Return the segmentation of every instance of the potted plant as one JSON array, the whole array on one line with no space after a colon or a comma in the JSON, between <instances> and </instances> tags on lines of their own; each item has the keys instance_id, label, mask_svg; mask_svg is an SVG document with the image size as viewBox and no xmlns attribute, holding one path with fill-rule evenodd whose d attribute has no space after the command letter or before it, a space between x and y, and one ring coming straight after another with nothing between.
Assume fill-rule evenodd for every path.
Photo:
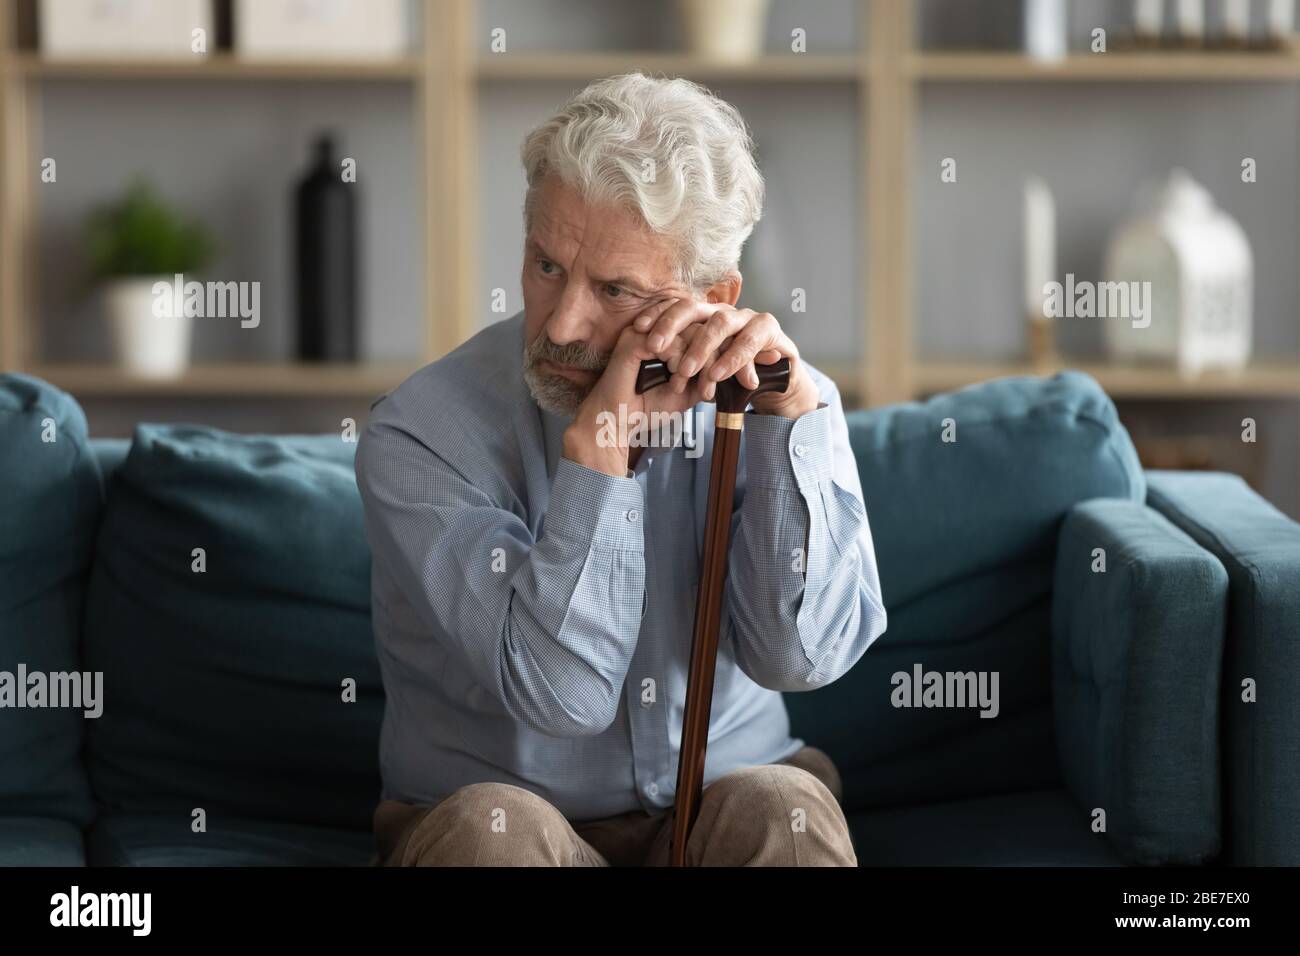
<instances>
[{"instance_id":1,"label":"potted plant","mask_svg":"<svg viewBox=\"0 0 1300 956\"><path fill-rule=\"evenodd\" d=\"M148 377L173 377L183 372L188 363L193 319L169 295L154 292L155 284L165 282L170 290L174 276L202 269L210 260L213 247L207 232L199 225L184 220L154 193L146 182L138 181L117 201L98 208L90 215L87 225L88 250L94 274L102 284L104 306L111 328L117 362L132 373Z\"/></svg>"}]
</instances>

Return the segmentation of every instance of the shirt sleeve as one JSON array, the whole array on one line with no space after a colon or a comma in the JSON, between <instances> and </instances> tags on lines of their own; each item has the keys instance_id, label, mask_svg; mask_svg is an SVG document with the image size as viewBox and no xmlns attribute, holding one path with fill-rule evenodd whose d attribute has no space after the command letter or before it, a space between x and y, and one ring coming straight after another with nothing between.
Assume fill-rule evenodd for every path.
<instances>
[{"instance_id":1,"label":"shirt sleeve","mask_svg":"<svg viewBox=\"0 0 1300 956\"><path fill-rule=\"evenodd\" d=\"M795 419L746 412L742 442L743 488L738 485L727 589L727 632L735 643L737 664L758 684L782 692L809 690L831 683L849 670L886 627L887 621L865 503L840 398L834 383L818 374L822 406Z\"/></svg>"},{"instance_id":2,"label":"shirt sleeve","mask_svg":"<svg viewBox=\"0 0 1300 956\"><path fill-rule=\"evenodd\" d=\"M613 722L646 605L642 490L636 480L605 475L568 459L559 460L541 532L535 539L521 515L497 502L426 445L393 422L372 422L364 431L357 451L357 476L373 558L396 582L403 596L432 629L431 639L447 640L479 684L491 692L514 718L551 736L568 737L600 733Z\"/></svg>"}]
</instances>

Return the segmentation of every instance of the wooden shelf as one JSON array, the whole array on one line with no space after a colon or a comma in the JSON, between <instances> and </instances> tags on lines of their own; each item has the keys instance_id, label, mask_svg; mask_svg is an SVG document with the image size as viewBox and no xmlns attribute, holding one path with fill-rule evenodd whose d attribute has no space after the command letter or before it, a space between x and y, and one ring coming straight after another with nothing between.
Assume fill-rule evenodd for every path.
<instances>
[{"instance_id":1,"label":"wooden shelf","mask_svg":"<svg viewBox=\"0 0 1300 956\"><path fill-rule=\"evenodd\" d=\"M864 79L867 72L865 61L856 54L831 55L783 54L766 55L751 61L728 63L687 54L655 51L610 53L538 53L481 55L475 66L479 78L486 80L561 80L584 81L602 76L639 70L698 79L760 81L827 81Z\"/></svg>"},{"instance_id":2,"label":"wooden shelf","mask_svg":"<svg viewBox=\"0 0 1300 956\"><path fill-rule=\"evenodd\" d=\"M85 79L106 80L155 79L363 81L412 81L422 76L422 64L419 58L410 56L391 60L348 60L280 59L276 60L244 59L230 53L219 53L205 58L157 59L78 59L48 58L32 53L21 53L11 57L9 67L17 76L38 79Z\"/></svg>"},{"instance_id":3,"label":"wooden shelf","mask_svg":"<svg viewBox=\"0 0 1300 956\"><path fill-rule=\"evenodd\" d=\"M172 397L377 396L393 388L414 371L416 367L405 364L387 364L230 363L192 366L183 376L173 379L152 379L135 376L113 366L77 364L36 366L28 372L77 396L116 397Z\"/></svg>"},{"instance_id":4,"label":"wooden shelf","mask_svg":"<svg viewBox=\"0 0 1300 956\"><path fill-rule=\"evenodd\" d=\"M1092 376L1113 399L1215 399L1248 398L1284 399L1300 398L1300 361L1290 363L1254 363L1243 372L1208 371L1194 377L1185 376L1171 368L1089 363L1066 363L1063 367L1084 372ZM994 378L1025 375L1050 375L1059 369L1040 369L1028 364L1012 364L949 362L920 362L914 368L914 383L918 395L949 391Z\"/></svg>"},{"instance_id":5,"label":"wooden shelf","mask_svg":"<svg viewBox=\"0 0 1300 956\"><path fill-rule=\"evenodd\" d=\"M1111 52L1103 54L1074 54L1059 63L1045 63L1017 53L954 53L940 52L913 54L905 59L909 75L922 80L951 81L1110 81L1133 82L1153 81L1292 80L1300 78L1300 58L1290 51L1249 53L1172 51L1168 52Z\"/></svg>"},{"instance_id":6,"label":"wooden shelf","mask_svg":"<svg viewBox=\"0 0 1300 956\"><path fill-rule=\"evenodd\" d=\"M850 399L859 400L863 379L863 369L861 365L850 361L832 360L821 361L814 357L805 357L806 362L831 379L836 385L847 408Z\"/></svg>"}]
</instances>

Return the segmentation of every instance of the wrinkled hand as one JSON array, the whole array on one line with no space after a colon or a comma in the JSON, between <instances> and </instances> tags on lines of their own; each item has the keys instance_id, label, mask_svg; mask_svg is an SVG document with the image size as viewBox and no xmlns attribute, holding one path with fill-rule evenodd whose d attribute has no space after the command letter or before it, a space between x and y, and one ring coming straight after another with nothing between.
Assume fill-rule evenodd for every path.
<instances>
[{"instance_id":1,"label":"wrinkled hand","mask_svg":"<svg viewBox=\"0 0 1300 956\"><path fill-rule=\"evenodd\" d=\"M718 383L735 375L743 386L757 389L759 382L755 365L773 364L783 357L790 359L790 380L785 392L760 394L752 400L752 407L759 413L795 418L819 407L819 393L799 358L798 350L771 314L714 303L672 298L656 301L623 329L604 372L579 408L564 434L564 456L588 467L618 477L626 476L630 450L622 435L616 443L602 440L610 432L601 422L626 422L636 411L652 417L657 413L685 413L702 401L713 401ZM638 396L635 387L642 361L654 358L664 360L673 376L667 384Z\"/></svg>"},{"instance_id":2,"label":"wrinkled hand","mask_svg":"<svg viewBox=\"0 0 1300 956\"><path fill-rule=\"evenodd\" d=\"M642 362L654 358L678 358L691 337L690 333L668 348L657 351L647 347L645 335L630 324L621 333L606 368L575 414L564 435L564 456L596 470L618 477L626 476L630 449L622 434L616 444L601 440L611 431L604 423L629 421L636 412L644 413L651 422L657 413L686 413L704 399L705 382L690 383L684 391L662 386L641 394L636 394L636 383Z\"/></svg>"},{"instance_id":3,"label":"wrinkled hand","mask_svg":"<svg viewBox=\"0 0 1300 956\"><path fill-rule=\"evenodd\" d=\"M759 381L755 365L769 365L784 357L790 360L790 380L785 393L765 393L752 399L753 408L758 412L794 418L819 407L819 394L800 360L798 349L771 314L689 299L666 299L652 304L634 320L631 327L646 334L646 346L667 362L673 376L666 388L678 394L690 394L691 378L698 373L704 400L713 400L717 383L734 376L747 388L758 388Z\"/></svg>"}]
</instances>

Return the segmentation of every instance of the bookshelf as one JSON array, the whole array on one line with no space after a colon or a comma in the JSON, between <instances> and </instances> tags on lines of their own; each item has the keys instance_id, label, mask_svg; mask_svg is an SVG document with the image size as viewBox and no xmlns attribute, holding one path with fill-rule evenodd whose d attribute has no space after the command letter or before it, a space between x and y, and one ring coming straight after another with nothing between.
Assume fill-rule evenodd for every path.
<instances>
[{"instance_id":1,"label":"bookshelf","mask_svg":"<svg viewBox=\"0 0 1300 956\"><path fill-rule=\"evenodd\" d=\"M33 365L29 372L76 395L99 397L125 396L140 397L310 397L326 396L371 397L392 389L419 366L393 363L340 364L336 363L251 362L199 363L190 367L182 379L155 379L134 376L113 366L84 364Z\"/></svg>"},{"instance_id":2,"label":"bookshelf","mask_svg":"<svg viewBox=\"0 0 1300 956\"><path fill-rule=\"evenodd\" d=\"M580 83L631 68L698 79L771 85L834 81L858 86L860 267L867 289L859 317L864 355L823 365L844 391L846 402L872 406L906 400L1002 375L1050 372L1026 363L923 360L915 351L912 297L914 213L908 196L919 95L926 83L1058 83L1300 82L1300 58L1293 47L1274 52L1145 52L1075 53L1059 64L1043 65L1014 52L949 52L918 49L915 0L857 0L864 41L854 53L768 54L750 63L728 64L666 51L476 53L476 0L423 0L418 51L386 62L246 61L227 51L198 62L48 60L16 43L16 6L7 2L0 23L0 220L0 361L4 368L37 373L74 392L98 395L236 395L290 398L330 394L360 396L394 386L406 372L445 353L469 336L487 292L479 287L477 97L481 84ZM423 349L407 366L197 365L181 379L165 383L134 379L109 367L47 363L40 349L34 283L35 181L29 160L38 131L32 122L31 100L50 79L106 84L118 79L200 80L249 86L282 81L406 85L415 90L413 122L425 157L417 186L424 230L425 302ZM1071 363L1096 377L1115 398L1203 399L1243 398L1300 399L1299 358L1293 364L1261 361L1240 376L1211 375L1188 379L1172 370Z\"/></svg>"},{"instance_id":3,"label":"bookshelf","mask_svg":"<svg viewBox=\"0 0 1300 956\"><path fill-rule=\"evenodd\" d=\"M1085 372L1095 378L1113 399L1168 399L1187 400L1210 399L1300 399L1300 363L1258 362L1239 374L1213 369L1190 378L1171 368L1084 362L1046 368L1027 364L1011 364L927 361L916 366L915 384L918 395L939 393L996 377L1049 374L1063 367Z\"/></svg>"},{"instance_id":4,"label":"bookshelf","mask_svg":"<svg viewBox=\"0 0 1300 956\"><path fill-rule=\"evenodd\" d=\"M216 53L202 59L187 60L111 59L47 59L33 52L18 52L10 55L9 71L19 80L64 79L83 79L107 82L120 79L265 81L278 79L329 82L411 82L421 77L423 65L421 58L413 56L379 62L347 60L246 60L228 52Z\"/></svg>"},{"instance_id":5,"label":"bookshelf","mask_svg":"<svg viewBox=\"0 0 1300 956\"><path fill-rule=\"evenodd\" d=\"M467 138L471 117L463 109L474 77L467 71L468 49L458 41L470 6L463 0L422 0L418 49L407 56L383 60L245 59L226 49L196 59L48 58L20 44L21 26L34 13L30 3L0 1L0 369L37 375L78 395L126 397L367 397L392 388L411 372L464 340L469 322L447 326L433 321L434 316L464 314L466 282L433 281L433 261L463 277L469 265L460 237L471 229L471 198L460 185L467 172L457 145ZM422 153L420 182L412 183L412 194L419 198L424 239L425 308L421 352L408 363L197 362L180 377L163 381L136 377L110 365L49 361L42 349L37 284L36 242L39 171L31 162L41 139L35 110L45 84L52 81L110 85L120 81L200 82L236 85L252 95L269 83L393 85L414 91L412 122Z\"/></svg>"},{"instance_id":6,"label":"bookshelf","mask_svg":"<svg viewBox=\"0 0 1300 956\"><path fill-rule=\"evenodd\" d=\"M1016 53L927 52L910 54L906 59L904 67L910 79L924 81L1108 82L1233 81L1294 81L1300 78L1300 58L1290 49L1284 51L1247 53L1225 52L1108 52L1104 54L1075 53L1058 64L1038 62Z\"/></svg>"}]
</instances>

